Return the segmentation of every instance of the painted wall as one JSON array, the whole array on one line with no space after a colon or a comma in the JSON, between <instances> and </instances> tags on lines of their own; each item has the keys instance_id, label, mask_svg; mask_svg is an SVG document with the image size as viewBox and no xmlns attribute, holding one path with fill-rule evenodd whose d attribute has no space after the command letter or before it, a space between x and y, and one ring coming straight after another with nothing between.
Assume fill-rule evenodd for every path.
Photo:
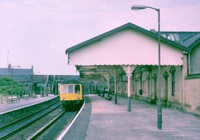
<instances>
[{"instance_id":1,"label":"painted wall","mask_svg":"<svg viewBox=\"0 0 200 140\"><path fill-rule=\"evenodd\" d=\"M183 60L184 64L183 71L184 79L183 83L184 105L184 109L187 111L192 112L198 114L200 114L200 75L190 75L195 73L195 71L197 72L199 67L200 67L199 59L200 53L200 45L198 45L192 52L193 53L189 54L191 56L189 57L188 57L185 55ZM187 64L190 69L194 71L191 71L189 75L187 70ZM188 59L192 58L192 61L186 59L188 58ZM189 62L193 62L189 64L186 63ZM195 56L192 56L193 55Z\"/></svg>"},{"instance_id":2,"label":"painted wall","mask_svg":"<svg viewBox=\"0 0 200 140\"><path fill-rule=\"evenodd\" d=\"M187 111L195 112L200 114L200 79L186 79L184 85L184 91L185 95L184 98L185 102L184 107Z\"/></svg>"},{"instance_id":3,"label":"painted wall","mask_svg":"<svg viewBox=\"0 0 200 140\"><path fill-rule=\"evenodd\" d=\"M156 65L158 64L158 47L157 40L153 39L152 38L141 33L133 30L127 29L112 35L95 43L91 44L90 45L70 53L70 64L73 65L119 65L134 64L143 65L147 64ZM161 63L165 65L171 64L172 65L182 65L182 61L181 59L182 55L182 51L178 49L165 44L161 44Z\"/></svg>"}]
</instances>

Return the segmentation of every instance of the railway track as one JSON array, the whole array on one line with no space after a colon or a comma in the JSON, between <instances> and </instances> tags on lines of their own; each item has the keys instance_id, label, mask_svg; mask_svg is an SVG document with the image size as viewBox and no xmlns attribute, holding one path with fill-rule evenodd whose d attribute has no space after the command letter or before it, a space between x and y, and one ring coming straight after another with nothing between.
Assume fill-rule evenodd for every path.
<instances>
[{"instance_id":1,"label":"railway track","mask_svg":"<svg viewBox=\"0 0 200 140\"><path fill-rule=\"evenodd\" d=\"M23 118L14 121L10 123L0 127L0 139L26 139L30 140L35 139L56 139L56 138L66 126L66 125L70 125L69 124L76 115L78 111L66 112L62 106L60 102L57 103L51 106L29 115Z\"/></svg>"},{"instance_id":2,"label":"railway track","mask_svg":"<svg viewBox=\"0 0 200 140\"><path fill-rule=\"evenodd\" d=\"M51 126L47 126L44 131L42 130L37 134L33 137L31 137L31 139L44 140L50 140L57 139L61 133L71 122L76 115L77 113L77 111L73 111L75 112L66 112L57 120L52 124L49 125Z\"/></svg>"},{"instance_id":3,"label":"railway track","mask_svg":"<svg viewBox=\"0 0 200 140\"><path fill-rule=\"evenodd\" d=\"M26 139L29 140L31 140L39 138L39 136L43 135L41 134L45 132L45 130L46 130L54 123L66 112L64 111L63 111L59 114L57 115L59 116L57 116L48 123L42 127Z\"/></svg>"}]
</instances>

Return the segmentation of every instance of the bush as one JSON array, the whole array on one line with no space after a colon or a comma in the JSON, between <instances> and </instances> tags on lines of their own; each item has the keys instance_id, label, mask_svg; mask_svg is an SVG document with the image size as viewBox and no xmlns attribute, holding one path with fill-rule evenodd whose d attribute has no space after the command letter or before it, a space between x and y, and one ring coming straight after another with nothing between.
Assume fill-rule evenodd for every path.
<instances>
[{"instance_id":1,"label":"bush","mask_svg":"<svg viewBox=\"0 0 200 140\"><path fill-rule=\"evenodd\" d=\"M21 95L19 94L25 93L25 89L24 85L23 85L20 83L9 77L1 77L0 80L0 94L7 96L13 94L13 93L19 96Z\"/></svg>"}]
</instances>

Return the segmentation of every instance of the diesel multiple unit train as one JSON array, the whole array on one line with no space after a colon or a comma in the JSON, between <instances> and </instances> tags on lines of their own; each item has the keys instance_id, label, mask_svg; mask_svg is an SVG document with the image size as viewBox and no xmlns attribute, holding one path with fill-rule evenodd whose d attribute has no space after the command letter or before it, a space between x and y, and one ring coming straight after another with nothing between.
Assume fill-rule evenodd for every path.
<instances>
[{"instance_id":1,"label":"diesel multiple unit train","mask_svg":"<svg viewBox=\"0 0 200 140\"><path fill-rule=\"evenodd\" d=\"M60 100L62 103L62 104L65 108L69 108L76 107L82 105L83 101L84 101L83 88L82 84L78 83L79 84L72 83L69 83L65 84L60 84L59 86L60 96Z\"/></svg>"}]
</instances>

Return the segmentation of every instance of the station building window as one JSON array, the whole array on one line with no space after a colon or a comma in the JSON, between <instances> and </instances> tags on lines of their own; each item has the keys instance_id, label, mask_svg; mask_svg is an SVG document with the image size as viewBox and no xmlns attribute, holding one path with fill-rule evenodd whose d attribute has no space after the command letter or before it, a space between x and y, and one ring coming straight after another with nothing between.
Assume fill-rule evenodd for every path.
<instances>
[{"instance_id":1,"label":"station building window","mask_svg":"<svg viewBox=\"0 0 200 140\"><path fill-rule=\"evenodd\" d=\"M166 70L163 76L163 77L165 81L165 90L164 93L165 91L164 95L165 93L164 98L165 105L167 105L168 99L168 79L169 75L167 71Z\"/></svg>"},{"instance_id":2,"label":"station building window","mask_svg":"<svg viewBox=\"0 0 200 140\"><path fill-rule=\"evenodd\" d=\"M135 96L138 96L139 94L139 78L135 78Z\"/></svg>"},{"instance_id":3,"label":"station building window","mask_svg":"<svg viewBox=\"0 0 200 140\"><path fill-rule=\"evenodd\" d=\"M134 78L135 80L134 74L133 72L132 76L132 80L131 84L132 86L131 87L133 93L135 91Z\"/></svg>"},{"instance_id":4,"label":"station building window","mask_svg":"<svg viewBox=\"0 0 200 140\"><path fill-rule=\"evenodd\" d=\"M176 70L173 66L170 68L171 78L171 87L172 85L171 91L171 95L174 96L175 96L175 85L176 87L175 83L175 79L176 81L175 74Z\"/></svg>"},{"instance_id":5,"label":"station building window","mask_svg":"<svg viewBox=\"0 0 200 140\"><path fill-rule=\"evenodd\" d=\"M157 77L156 72L153 76L154 84L154 98L156 101L157 97Z\"/></svg>"},{"instance_id":6,"label":"station building window","mask_svg":"<svg viewBox=\"0 0 200 140\"><path fill-rule=\"evenodd\" d=\"M142 89L144 94L146 94L147 90L146 92L146 85L147 87L146 80L143 80L143 89Z\"/></svg>"},{"instance_id":7,"label":"station building window","mask_svg":"<svg viewBox=\"0 0 200 140\"><path fill-rule=\"evenodd\" d=\"M139 78L140 83L140 87L139 92L141 96L143 93L143 89L142 91L143 87L142 89L143 85L143 83L142 76L143 74L141 70Z\"/></svg>"},{"instance_id":8,"label":"station building window","mask_svg":"<svg viewBox=\"0 0 200 140\"><path fill-rule=\"evenodd\" d=\"M190 70L189 74L194 74L192 75L196 74L194 75L200 75L200 60L199 62L200 56L200 44L198 45L192 49L192 50L188 56L189 62L188 60L189 65L188 63L189 67L189 72Z\"/></svg>"},{"instance_id":9,"label":"station building window","mask_svg":"<svg viewBox=\"0 0 200 140\"><path fill-rule=\"evenodd\" d=\"M148 75L147 78L147 90L148 98L150 98L150 75Z\"/></svg>"}]
</instances>

